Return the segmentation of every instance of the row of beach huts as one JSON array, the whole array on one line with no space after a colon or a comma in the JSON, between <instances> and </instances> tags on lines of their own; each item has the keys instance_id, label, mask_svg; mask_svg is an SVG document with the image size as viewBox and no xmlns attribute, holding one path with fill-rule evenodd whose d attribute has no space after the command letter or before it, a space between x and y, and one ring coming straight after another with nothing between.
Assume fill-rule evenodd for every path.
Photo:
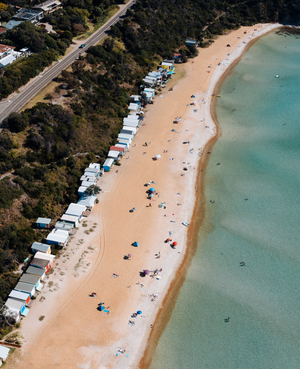
<instances>
[{"instance_id":1,"label":"row of beach huts","mask_svg":"<svg viewBox=\"0 0 300 369\"><path fill-rule=\"evenodd\" d=\"M118 135L117 142L114 146L111 146L106 160L104 163L103 168L105 172L109 172L113 164L121 158L129 147L143 120L143 109L141 101L143 94L147 103L151 102L155 95L155 87L165 87L168 80L175 72L174 60L164 60L157 71L151 71L142 81L146 84L142 86L141 95L131 95L131 101L128 107L129 115L123 119L123 127Z\"/></svg>"},{"instance_id":2,"label":"row of beach huts","mask_svg":"<svg viewBox=\"0 0 300 369\"><path fill-rule=\"evenodd\" d=\"M96 202L97 198L94 193L91 195L85 192L91 186L97 186L97 182L101 175L100 164L96 163L92 163L85 170L84 174L81 178L81 185L77 191L81 197L77 203L71 203L66 211L56 223L53 229L46 238L45 243L35 242L32 244L31 249L34 254L33 258L25 272L21 276L17 284L10 293L4 307L3 314L10 323L18 323L22 316L26 316L33 301L35 294L41 290L48 274L54 263L55 255L51 255L51 245L62 247L66 246L69 240L71 235L75 233L75 228L77 228L83 217L87 217L94 206ZM51 229L51 218L38 218L36 224L38 228Z\"/></svg>"},{"instance_id":3,"label":"row of beach huts","mask_svg":"<svg viewBox=\"0 0 300 369\"><path fill-rule=\"evenodd\" d=\"M26 316L33 301L36 292L41 290L48 274L54 263L55 255L51 255L51 245L62 247L66 246L71 236L79 225L83 217L87 217L94 206L97 200L95 193L87 193L87 189L93 186L97 186L97 182L104 171L109 172L112 165L122 157L129 147L143 120L142 95L132 95L130 104L128 108L130 112L128 116L123 120L123 127L118 136L116 144L110 148L107 158L102 169L98 163L91 163L80 179L81 183L77 194L81 197L77 203L71 203L66 211L56 223L53 229L46 237L45 243L34 242L31 247L34 256L27 269L22 275L14 289L11 291L5 304L5 308L2 314L11 322L19 322L22 316ZM164 87L166 83L175 70L174 61L164 60L158 70L150 72L143 80L146 84L141 86L146 102L150 103L155 95L155 87ZM36 223L37 227L51 229L51 218L38 218Z\"/></svg>"}]
</instances>

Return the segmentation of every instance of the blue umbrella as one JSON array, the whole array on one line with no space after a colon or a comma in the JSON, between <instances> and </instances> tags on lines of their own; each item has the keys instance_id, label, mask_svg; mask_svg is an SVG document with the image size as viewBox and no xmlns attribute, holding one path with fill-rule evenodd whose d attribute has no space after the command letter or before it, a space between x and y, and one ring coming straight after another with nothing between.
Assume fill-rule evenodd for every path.
<instances>
[{"instance_id":1,"label":"blue umbrella","mask_svg":"<svg viewBox=\"0 0 300 369\"><path fill-rule=\"evenodd\" d=\"M134 242L133 241L132 246L138 247L139 245L139 243L138 242Z\"/></svg>"},{"instance_id":2,"label":"blue umbrella","mask_svg":"<svg viewBox=\"0 0 300 369\"><path fill-rule=\"evenodd\" d=\"M149 197L152 198L153 196L153 194L150 194Z\"/></svg>"},{"instance_id":3,"label":"blue umbrella","mask_svg":"<svg viewBox=\"0 0 300 369\"><path fill-rule=\"evenodd\" d=\"M138 310L140 311L137 311L137 315L138 313L139 315L142 314L142 311Z\"/></svg>"},{"instance_id":4,"label":"blue umbrella","mask_svg":"<svg viewBox=\"0 0 300 369\"><path fill-rule=\"evenodd\" d=\"M150 188L149 191L151 192L155 192L155 189L154 188Z\"/></svg>"}]
</instances>

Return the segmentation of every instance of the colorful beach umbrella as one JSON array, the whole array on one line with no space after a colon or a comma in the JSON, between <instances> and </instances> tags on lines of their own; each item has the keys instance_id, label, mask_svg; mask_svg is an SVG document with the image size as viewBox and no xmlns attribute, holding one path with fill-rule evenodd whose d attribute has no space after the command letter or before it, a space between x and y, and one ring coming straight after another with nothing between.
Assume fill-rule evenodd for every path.
<instances>
[{"instance_id":1,"label":"colorful beach umbrella","mask_svg":"<svg viewBox=\"0 0 300 369\"><path fill-rule=\"evenodd\" d=\"M145 275L149 275L150 271L148 270L143 270L143 271Z\"/></svg>"},{"instance_id":2,"label":"colorful beach umbrella","mask_svg":"<svg viewBox=\"0 0 300 369\"><path fill-rule=\"evenodd\" d=\"M177 246L177 242L175 242L177 241L173 242L173 246Z\"/></svg>"},{"instance_id":3,"label":"colorful beach umbrella","mask_svg":"<svg viewBox=\"0 0 300 369\"><path fill-rule=\"evenodd\" d=\"M133 241L132 246L138 247L139 245L139 243L138 242L134 242Z\"/></svg>"},{"instance_id":4,"label":"colorful beach umbrella","mask_svg":"<svg viewBox=\"0 0 300 369\"><path fill-rule=\"evenodd\" d=\"M149 196L151 199L154 195L153 194L149 194Z\"/></svg>"},{"instance_id":5,"label":"colorful beach umbrella","mask_svg":"<svg viewBox=\"0 0 300 369\"><path fill-rule=\"evenodd\" d=\"M155 189L154 188L150 188L149 191L151 192L155 192Z\"/></svg>"},{"instance_id":6,"label":"colorful beach umbrella","mask_svg":"<svg viewBox=\"0 0 300 369\"><path fill-rule=\"evenodd\" d=\"M138 312L137 310L137 314L141 315L142 313L143 312L139 310Z\"/></svg>"}]
</instances>

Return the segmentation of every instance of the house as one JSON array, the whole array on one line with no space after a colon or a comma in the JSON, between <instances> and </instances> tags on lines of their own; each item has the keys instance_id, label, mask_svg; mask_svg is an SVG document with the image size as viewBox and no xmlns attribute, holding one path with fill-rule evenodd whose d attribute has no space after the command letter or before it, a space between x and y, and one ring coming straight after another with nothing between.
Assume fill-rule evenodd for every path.
<instances>
[{"instance_id":1,"label":"house","mask_svg":"<svg viewBox=\"0 0 300 369\"><path fill-rule=\"evenodd\" d=\"M37 23L42 19L44 18L44 13L42 10L34 9L21 8L13 17L13 19L15 19L25 21L29 21L32 23ZM7 27L7 25L4 26Z\"/></svg>"},{"instance_id":2,"label":"house","mask_svg":"<svg viewBox=\"0 0 300 369\"><path fill-rule=\"evenodd\" d=\"M36 242L34 242L31 247L32 252L35 253L38 251L44 252L50 254L51 254L51 249L50 245L42 243Z\"/></svg>"},{"instance_id":3,"label":"house","mask_svg":"<svg viewBox=\"0 0 300 369\"><path fill-rule=\"evenodd\" d=\"M86 207L84 206L73 203L71 203L68 208L65 214L79 217L79 223L84 215L85 215Z\"/></svg>"},{"instance_id":4,"label":"house","mask_svg":"<svg viewBox=\"0 0 300 369\"><path fill-rule=\"evenodd\" d=\"M62 221L73 224L75 228L79 226L79 222L81 218L79 216L73 215L69 215L65 214L61 217L61 221Z\"/></svg>"},{"instance_id":5,"label":"house","mask_svg":"<svg viewBox=\"0 0 300 369\"><path fill-rule=\"evenodd\" d=\"M105 172L109 172L111 168L112 164L113 166L114 160L111 158L107 158L103 165L103 167Z\"/></svg>"},{"instance_id":6,"label":"house","mask_svg":"<svg viewBox=\"0 0 300 369\"><path fill-rule=\"evenodd\" d=\"M6 67L8 65L12 63L16 60L16 57L12 55L7 55L9 56L4 57L1 59L0 60L0 68Z\"/></svg>"},{"instance_id":7,"label":"house","mask_svg":"<svg viewBox=\"0 0 300 369\"><path fill-rule=\"evenodd\" d=\"M187 38L185 42L185 45L188 46L196 46L198 45L198 41L191 39Z\"/></svg>"},{"instance_id":8,"label":"house","mask_svg":"<svg viewBox=\"0 0 300 369\"><path fill-rule=\"evenodd\" d=\"M26 271L27 274L35 275L39 276L39 277L41 281L45 281L46 277L46 271L40 268L32 266L29 266Z\"/></svg>"},{"instance_id":9,"label":"house","mask_svg":"<svg viewBox=\"0 0 300 369\"><path fill-rule=\"evenodd\" d=\"M28 305L31 300L31 298L29 294L27 293L15 290L12 290L9 295L8 297L11 298L15 298L13 299L24 301L26 306L27 305Z\"/></svg>"},{"instance_id":10,"label":"house","mask_svg":"<svg viewBox=\"0 0 300 369\"><path fill-rule=\"evenodd\" d=\"M5 301L5 306L10 309L15 310L17 310L22 316L26 316L29 310L26 308L25 303L24 301L13 299L15 298L8 298L6 302Z\"/></svg>"},{"instance_id":11,"label":"house","mask_svg":"<svg viewBox=\"0 0 300 369\"><path fill-rule=\"evenodd\" d=\"M0 27L0 35L7 31L7 28L5 27Z\"/></svg>"},{"instance_id":12,"label":"house","mask_svg":"<svg viewBox=\"0 0 300 369\"><path fill-rule=\"evenodd\" d=\"M62 247L66 246L69 240L69 232L64 230L54 228L51 232L47 237L46 240L48 244L53 244Z\"/></svg>"},{"instance_id":13,"label":"house","mask_svg":"<svg viewBox=\"0 0 300 369\"><path fill-rule=\"evenodd\" d=\"M69 232L69 234L71 233L73 228L74 228L74 223L71 223L63 221L57 221L55 225L55 228L58 229L64 230L68 232Z\"/></svg>"},{"instance_id":14,"label":"house","mask_svg":"<svg viewBox=\"0 0 300 369\"><path fill-rule=\"evenodd\" d=\"M36 222L37 227L41 228L45 228L49 229L51 226L51 219L49 218L45 218L39 217Z\"/></svg>"},{"instance_id":15,"label":"house","mask_svg":"<svg viewBox=\"0 0 300 369\"><path fill-rule=\"evenodd\" d=\"M14 51L15 47L13 46L6 45L2 44L0 44L0 58L6 57L8 55L14 55Z\"/></svg>"},{"instance_id":16,"label":"house","mask_svg":"<svg viewBox=\"0 0 300 369\"><path fill-rule=\"evenodd\" d=\"M10 348L6 347L2 345L0 345L0 366L1 366L3 361L5 361L9 354Z\"/></svg>"},{"instance_id":17,"label":"house","mask_svg":"<svg viewBox=\"0 0 300 369\"><path fill-rule=\"evenodd\" d=\"M47 1L42 3L34 6L35 9L41 9L45 14L49 14L53 12L62 7L60 2L56 0L49 0Z\"/></svg>"},{"instance_id":18,"label":"house","mask_svg":"<svg viewBox=\"0 0 300 369\"><path fill-rule=\"evenodd\" d=\"M91 210L94 206L96 202L97 198L95 195L89 195L85 194L81 196L78 202L79 205L83 205L87 207L88 210Z\"/></svg>"},{"instance_id":19,"label":"house","mask_svg":"<svg viewBox=\"0 0 300 369\"><path fill-rule=\"evenodd\" d=\"M19 291L26 293L27 293L32 297L35 293L36 292L35 287L34 285L21 282L18 282L14 289L14 290Z\"/></svg>"},{"instance_id":20,"label":"house","mask_svg":"<svg viewBox=\"0 0 300 369\"><path fill-rule=\"evenodd\" d=\"M46 260L38 258L35 256L32 261L30 265L30 266L41 269L43 272L48 273L50 268L50 264L49 260Z\"/></svg>"},{"instance_id":21,"label":"house","mask_svg":"<svg viewBox=\"0 0 300 369\"><path fill-rule=\"evenodd\" d=\"M108 154L108 158L111 158L115 160L116 161L119 159L120 153L119 151L111 150L110 150Z\"/></svg>"},{"instance_id":22,"label":"house","mask_svg":"<svg viewBox=\"0 0 300 369\"><path fill-rule=\"evenodd\" d=\"M19 281L23 283L28 283L26 284L34 285L36 290L39 291L41 290L43 286L40 282L40 278L39 276L30 274L24 273L21 277Z\"/></svg>"}]
</instances>

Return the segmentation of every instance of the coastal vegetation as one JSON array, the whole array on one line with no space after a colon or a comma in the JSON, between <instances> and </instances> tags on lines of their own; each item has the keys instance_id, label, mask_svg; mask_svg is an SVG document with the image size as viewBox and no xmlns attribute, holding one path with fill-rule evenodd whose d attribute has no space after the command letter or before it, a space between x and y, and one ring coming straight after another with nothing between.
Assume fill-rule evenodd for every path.
<instances>
[{"instance_id":1,"label":"coastal vegetation","mask_svg":"<svg viewBox=\"0 0 300 369\"><path fill-rule=\"evenodd\" d=\"M4 300L15 284L17 274L13 273L29 255L32 242L42 241L48 232L36 229L32 226L39 215L57 220L70 202L76 202L80 176L89 162L96 161L103 163L110 146L114 144L127 111L130 95L139 93L139 87L148 71L156 68L163 58L173 58L174 52L182 54L184 60L195 55L211 43L216 35L243 25L250 25L255 23L285 20L300 11L291 1L288 8L281 3L250 1L238 3L234 2L177 0L138 0L134 11L128 10L125 18L111 29L111 33L101 44L89 48L87 53L55 79L59 86L56 93L62 94L63 107L53 102L42 102L20 113L13 113L4 121L0 139L0 191L1 195L0 206L0 302ZM96 24L113 2L109 0L102 1L66 0L62 11L58 11L46 18L59 33L47 34L43 28L36 27L26 22L5 34L5 43L18 46L27 42L36 54L18 62L3 70L0 79L0 97L7 96L48 65L70 45L74 36L84 32L91 18ZM200 48L184 46L186 37L198 39ZM15 0L12 4L26 5L25 0Z\"/></svg>"}]
</instances>

